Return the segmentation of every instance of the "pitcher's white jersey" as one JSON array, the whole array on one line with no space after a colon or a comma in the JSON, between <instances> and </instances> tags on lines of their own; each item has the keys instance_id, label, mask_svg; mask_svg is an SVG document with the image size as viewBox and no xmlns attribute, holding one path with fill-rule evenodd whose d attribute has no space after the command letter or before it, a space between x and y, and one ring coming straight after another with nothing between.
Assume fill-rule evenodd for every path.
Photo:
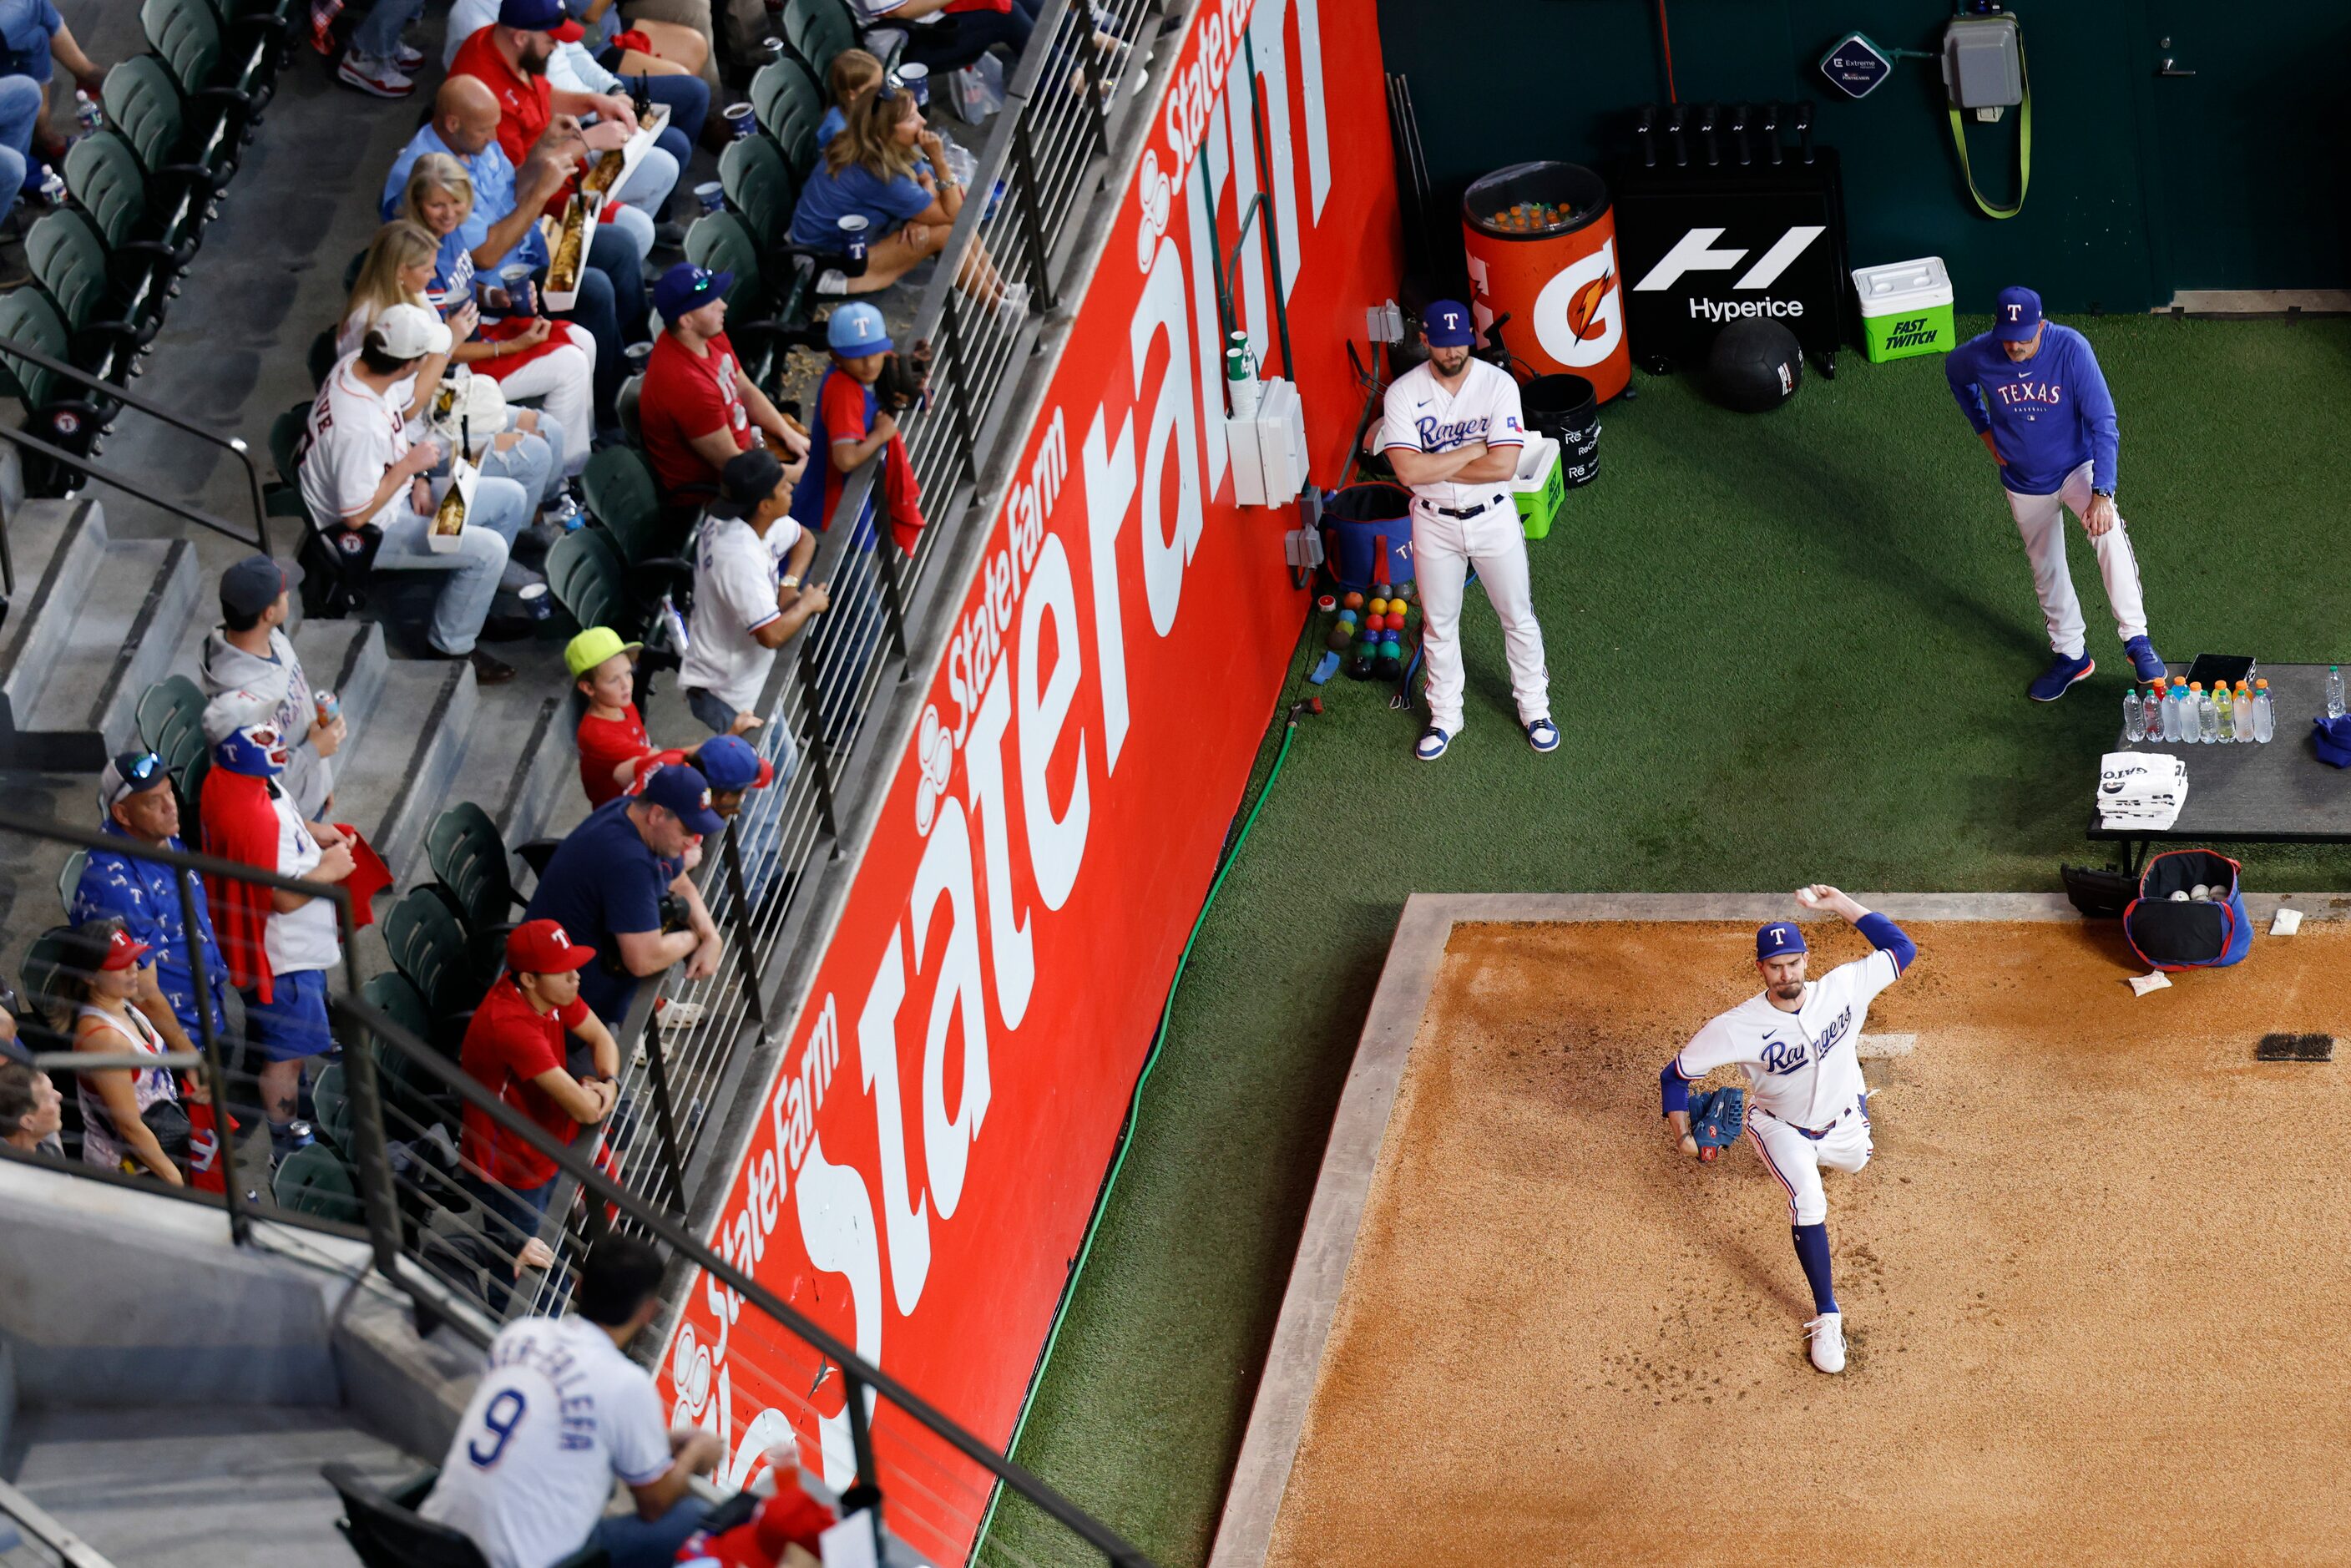
<instances>
[{"instance_id":1,"label":"pitcher's white jersey","mask_svg":"<svg viewBox=\"0 0 2351 1568\"><path fill-rule=\"evenodd\" d=\"M1866 1091L1855 1048L1871 1001L1900 976L1895 954L1876 947L1867 956L1838 967L1818 980L1805 982L1802 1002L1795 1012L1782 1011L1762 992L1707 1022L1679 1052L1673 1066L1684 1082L1694 1082L1723 1065L1738 1065L1744 1070L1753 1107L1801 1128L1821 1129Z\"/></svg>"}]
</instances>

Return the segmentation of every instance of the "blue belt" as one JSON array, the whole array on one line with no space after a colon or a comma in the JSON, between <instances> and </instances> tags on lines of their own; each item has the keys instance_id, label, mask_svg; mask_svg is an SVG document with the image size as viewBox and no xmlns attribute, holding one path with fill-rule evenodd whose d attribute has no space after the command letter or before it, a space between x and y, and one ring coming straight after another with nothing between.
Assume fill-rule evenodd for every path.
<instances>
[{"instance_id":1,"label":"blue belt","mask_svg":"<svg viewBox=\"0 0 2351 1568\"><path fill-rule=\"evenodd\" d=\"M1834 1118L1826 1127L1817 1130L1812 1129L1774 1115L1773 1119L1779 1121L1809 1139L1818 1141L1824 1138L1847 1117L1855 1113L1855 1106L1849 1105L1845 1110ZM1766 1110L1765 1114L1773 1114Z\"/></svg>"}]
</instances>

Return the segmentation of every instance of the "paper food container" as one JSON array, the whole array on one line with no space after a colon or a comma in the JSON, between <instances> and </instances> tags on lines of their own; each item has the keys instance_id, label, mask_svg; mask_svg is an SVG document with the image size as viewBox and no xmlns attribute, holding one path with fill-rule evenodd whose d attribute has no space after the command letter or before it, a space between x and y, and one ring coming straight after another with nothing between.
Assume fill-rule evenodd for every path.
<instances>
[{"instance_id":1,"label":"paper food container","mask_svg":"<svg viewBox=\"0 0 2351 1568\"><path fill-rule=\"evenodd\" d=\"M493 438L507 427L508 405L499 382L485 374L452 373L444 378L435 394L428 419L428 429L434 437L449 444L452 448L469 432L475 447L465 455L469 461L478 461Z\"/></svg>"},{"instance_id":2,"label":"paper food container","mask_svg":"<svg viewBox=\"0 0 2351 1568\"><path fill-rule=\"evenodd\" d=\"M587 256L593 225L603 198L576 193L567 201L563 215L549 244L550 261L542 293L546 311L558 313L568 312L576 303L580 283L587 265Z\"/></svg>"},{"instance_id":3,"label":"paper food container","mask_svg":"<svg viewBox=\"0 0 2351 1568\"><path fill-rule=\"evenodd\" d=\"M478 469L460 458L453 459L451 482L436 505L427 537L428 549L434 553L451 553L460 549L462 533L471 507L478 478Z\"/></svg>"},{"instance_id":4,"label":"paper food container","mask_svg":"<svg viewBox=\"0 0 2351 1568\"><path fill-rule=\"evenodd\" d=\"M668 105L654 105L650 113L651 125L642 127L619 149L596 155L582 176L580 189L584 193L609 199L630 177L668 124L670 111Z\"/></svg>"}]
</instances>

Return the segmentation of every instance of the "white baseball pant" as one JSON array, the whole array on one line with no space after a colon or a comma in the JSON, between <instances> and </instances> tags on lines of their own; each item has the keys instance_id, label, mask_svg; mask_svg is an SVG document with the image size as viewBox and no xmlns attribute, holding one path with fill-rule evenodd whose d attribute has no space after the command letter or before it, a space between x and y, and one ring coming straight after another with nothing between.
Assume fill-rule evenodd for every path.
<instances>
[{"instance_id":1,"label":"white baseball pant","mask_svg":"<svg viewBox=\"0 0 2351 1568\"><path fill-rule=\"evenodd\" d=\"M1472 561L1502 627L1520 725L1551 716L1542 636L1532 607L1529 565L1521 523L1506 493L1499 498L1472 518L1448 517L1417 498L1413 506L1415 568L1424 622L1423 648L1427 665L1426 693L1432 725L1451 736L1459 734L1463 722L1464 668L1459 643L1459 621L1468 570Z\"/></svg>"},{"instance_id":2,"label":"white baseball pant","mask_svg":"<svg viewBox=\"0 0 2351 1568\"><path fill-rule=\"evenodd\" d=\"M1801 1226L1824 1223L1827 1210L1820 1171L1823 1166L1850 1174L1864 1169L1873 1152L1865 1096L1817 1140L1760 1108L1749 1116L1746 1129L1764 1164L1789 1196L1792 1225Z\"/></svg>"},{"instance_id":3,"label":"white baseball pant","mask_svg":"<svg viewBox=\"0 0 2351 1568\"><path fill-rule=\"evenodd\" d=\"M2065 511L2080 517L2092 503L2093 464L2085 462L2068 475L2056 493L2039 497L2004 491L2026 548L2053 651L2074 660L2085 651L2085 620L2067 564ZM2138 569L2125 523L2117 513L2116 526L2093 542L2108 601L2122 640L2147 634Z\"/></svg>"}]
</instances>

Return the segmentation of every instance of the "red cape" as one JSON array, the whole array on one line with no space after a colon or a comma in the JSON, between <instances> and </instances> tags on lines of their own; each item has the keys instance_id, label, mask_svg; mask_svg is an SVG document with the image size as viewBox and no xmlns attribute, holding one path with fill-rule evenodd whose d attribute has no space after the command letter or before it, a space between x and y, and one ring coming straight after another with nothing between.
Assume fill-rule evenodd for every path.
<instances>
[{"instance_id":1,"label":"red cape","mask_svg":"<svg viewBox=\"0 0 2351 1568\"><path fill-rule=\"evenodd\" d=\"M266 779L237 774L218 766L207 772L200 810L207 852L277 874L280 825ZM256 883L207 876L206 885L219 943L232 983L240 989L252 989L265 1006L275 998L264 936L273 907L270 889ZM390 871L371 846L350 824L335 824L350 841L356 866L344 884L352 899L354 925L363 926L372 922L371 897L392 883Z\"/></svg>"}]
</instances>

